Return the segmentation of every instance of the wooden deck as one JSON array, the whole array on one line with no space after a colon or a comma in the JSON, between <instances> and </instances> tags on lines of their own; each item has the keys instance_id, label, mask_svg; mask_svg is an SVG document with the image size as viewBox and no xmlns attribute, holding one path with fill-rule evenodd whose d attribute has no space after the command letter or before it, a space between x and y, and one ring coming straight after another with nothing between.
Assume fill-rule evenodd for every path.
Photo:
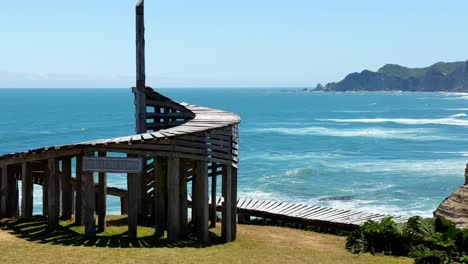
<instances>
[{"instance_id":1,"label":"wooden deck","mask_svg":"<svg viewBox=\"0 0 468 264\"><path fill-rule=\"evenodd\" d=\"M339 209L299 203L291 203L272 200L263 200L248 198L240 198L237 202L237 213L240 218L251 217L255 217L273 220L278 220L293 223L304 224L314 226L322 226L344 230L352 230L362 225L368 221L380 221L385 218L390 217L397 223L407 222L407 218L399 216L393 216L382 214L374 214L360 211ZM222 198L218 197L216 203L217 210L221 211ZM191 201L191 197L188 197L189 204ZM210 207L212 203L210 198Z\"/></svg>"}]
</instances>

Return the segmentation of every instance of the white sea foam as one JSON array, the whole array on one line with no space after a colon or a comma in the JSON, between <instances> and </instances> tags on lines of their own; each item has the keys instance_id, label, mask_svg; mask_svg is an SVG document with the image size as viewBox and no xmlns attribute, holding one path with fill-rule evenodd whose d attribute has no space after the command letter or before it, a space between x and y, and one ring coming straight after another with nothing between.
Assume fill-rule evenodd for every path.
<instances>
[{"instance_id":1,"label":"white sea foam","mask_svg":"<svg viewBox=\"0 0 468 264\"><path fill-rule=\"evenodd\" d=\"M449 117L451 118L464 117L468 116L464 113L460 113L458 114L456 114Z\"/></svg>"},{"instance_id":2,"label":"white sea foam","mask_svg":"<svg viewBox=\"0 0 468 264\"><path fill-rule=\"evenodd\" d=\"M369 118L347 119L316 119L322 121L327 121L341 123L393 123L409 125L417 125L438 124L443 125L464 126L468 126L468 120L456 119L455 116L453 116L446 118L424 119L399 118ZM456 117L461 117L460 115Z\"/></svg>"},{"instance_id":3,"label":"white sea foam","mask_svg":"<svg viewBox=\"0 0 468 264\"><path fill-rule=\"evenodd\" d=\"M433 130L429 129L396 129L376 128L354 129L338 129L314 126L310 127L295 128L279 127L256 129L257 132L277 133L287 135L313 135L320 136L343 137L364 137L390 139L401 139L419 141L442 140L452 140L455 138L451 138L433 135ZM342 120L362 120L360 119L339 119ZM338 119L328 119L333 121L340 122Z\"/></svg>"},{"instance_id":4,"label":"white sea foam","mask_svg":"<svg viewBox=\"0 0 468 264\"><path fill-rule=\"evenodd\" d=\"M468 111L468 108L442 108L442 110L457 111Z\"/></svg>"}]
</instances>

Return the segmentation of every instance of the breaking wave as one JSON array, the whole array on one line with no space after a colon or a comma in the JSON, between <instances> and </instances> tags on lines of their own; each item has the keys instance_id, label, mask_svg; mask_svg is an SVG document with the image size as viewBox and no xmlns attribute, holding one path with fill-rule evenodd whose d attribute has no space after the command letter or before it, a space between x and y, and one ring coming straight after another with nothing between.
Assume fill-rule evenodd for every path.
<instances>
[{"instance_id":1,"label":"breaking wave","mask_svg":"<svg viewBox=\"0 0 468 264\"><path fill-rule=\"evenodd\" d=\"M313 126L314 127L290 128L285 127L265 128L257 129L257 132L266 133L277 133L287 135L313 135L320 136L343 137L363 137L389 139L399 139L420 141L441 140L454 140L450 138L433 135L432 136L433 130L429 129L394 129L376 128L354 129L337 129ZM361 119L328 119L338 122L348 122L344 120L353 120L357 122L356 120L363 120Z\"/></svg>"},{"instance_id":2,"label":"breaking wave","mask_svg":"<svg viewBox=\"0 0 468 264\"><path fill-rule=\"evenodd\" d=\"M393 123L409 125L419 125L436 124L441 125L464 126L468 126L468 120L458 119L455 118L460 117L467 116L464 114L457 114L459 115L454 115L447 118L423 119L399 118L368 118L346 119L316 119L322 121L327 121L341 123Z\"/></svg>"}]
</instances>

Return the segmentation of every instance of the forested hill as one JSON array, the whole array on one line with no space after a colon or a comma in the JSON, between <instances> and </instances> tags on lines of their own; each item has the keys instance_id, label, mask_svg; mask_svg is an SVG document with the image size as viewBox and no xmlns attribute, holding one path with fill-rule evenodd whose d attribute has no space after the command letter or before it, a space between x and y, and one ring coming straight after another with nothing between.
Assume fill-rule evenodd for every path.
<instances>
[{"instance_id":1,"label":"forested hill","mask_svg":"<svg viewBox=\"0 0 468 264\"><path fill-rule=\"evenodd\" d=\"M394 64L387 64L380 68L377 72L366 70L359 73L352 73L346 76L342 81L329 83L324 86L318 84L316 90L327 91L402 91L425 92L435 92L439 91L452 92L468 92L468 61L446 63L441 61L425 68L410 68Z\"/></svg>"}]
</instances>

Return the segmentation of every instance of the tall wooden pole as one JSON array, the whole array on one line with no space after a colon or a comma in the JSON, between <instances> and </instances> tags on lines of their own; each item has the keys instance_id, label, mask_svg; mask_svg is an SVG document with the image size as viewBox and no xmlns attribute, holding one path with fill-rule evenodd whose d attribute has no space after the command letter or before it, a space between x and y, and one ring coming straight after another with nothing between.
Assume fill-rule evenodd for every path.
<instances>
[{"instance_id":1,"label":"tall wooden pole","mask_svg":"<svg viewBox=\"0 0 468 264\"><path fill-rule=\"evenodd\" d=\"M83 156L79 155L76 158L76 182L75 193L76 191L75 198L75 225L79 226L84 224L84 220L83 207L83 203L84 195L83 197L84 187L84 176L82 170L82 157Z\"/></svg>"},{"instance_id":2,"label":"tall wooden pole","mask_svg":"<svg viewBox=\"0 0 468 264\"><path fill-rule=\"evenodd\" d=\"M71 166L72 166L71 157L67 157L67 158L62 159L62 175L61 179L62 195L62 218L67 220L72 218L71 217L73 212L72 213L73 197L73 190L71 180L72 169Z\"/></svg>"},{"instance_id":3,"label":"tall wooden pole","mask_svg":"<svg viewBox=\"0 0 468 264\"><path fill-rule=\"evenodd\" d=\"M99 185L98 206L98 232L102 232L105 231L106 227L106 209L107 203L106 205L107 191L107 173L102 172L98 174L99 179L98 183ZM100 157L104 157L106 156L106 152L98 152L98 156Z\"/></svg>"},{"instance_id":4,"label":"tall wooden pole","mask_svg":"<svg viewBox=\"0 0 468 264\"><path fill-rule=\"evenodd\" d=\"M22 194L21 213L22 217L26 217L27 218L32 217L33 205L33 181L32 177L31 164L26 162L23 162L22 167Z\"/></svg>"},{"instance_id":5,"label":"tall wooden pole","mask_svg":"<svg viewBox=\"0 0 468 264\"><path fill-rule=\"evenodd\" d=\"M181 224L180 217L181 216L180 209L180 159L176 157L169 157L168 160L168 173L167 186L168 194L167 233L168 240L171 242L176 242L179 238L181 229L180 224Z\"/></svg>"},{"instance_id":6,"label":"tall wooden pole","mask_svg":"<svg viewBox=\"0 0 468 264\"><path fill-rule=\"evenodd\" d=\"M144 35L145 31L144 24L144 0L139 0L136 7L136 90L134 90L135 95L136 113L136 130L137 134L146 133L146 97L144 93L146 79L145 74L145 39Z\"/></svg>"},{"instance_id":7,"label":"tall wooden pole","mask_svg":"<svg viewBox=\"0 0 468 264\"><path fill-rule=\"evenodd\" d=\"M52 158L48 160L48 176L49 176L47 184L48 184L48 194L47 192L48 198L48 226L51 231L58 227L59 223L60 203L60 189L59 168L59 164L57 159Z\"/></svg>"}]
</instances>

